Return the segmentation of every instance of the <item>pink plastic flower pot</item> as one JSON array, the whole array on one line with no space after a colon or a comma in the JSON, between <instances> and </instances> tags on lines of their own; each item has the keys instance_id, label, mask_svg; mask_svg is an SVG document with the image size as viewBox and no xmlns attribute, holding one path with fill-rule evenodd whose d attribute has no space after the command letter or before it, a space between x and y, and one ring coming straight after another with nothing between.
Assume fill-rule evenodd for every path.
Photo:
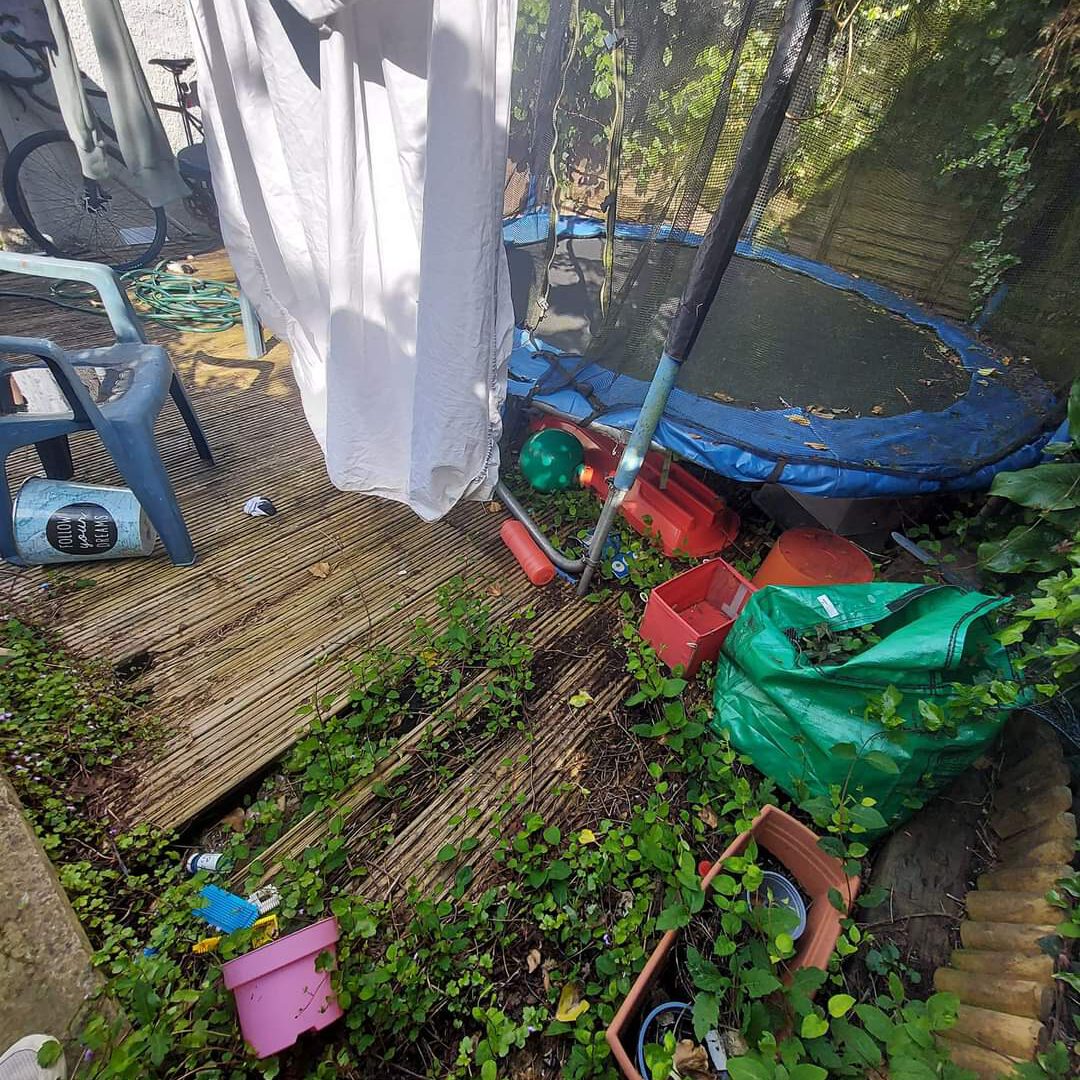
<instances>
[{"instance_id":1,"label":"pink plastic flower pot","mask_svg":"<svg viewBox=\"0 0 1080 1080\"><path fill-rule=\"evenodd\" d=\"M222 968L225 986L233 992L242 1033L258 1058L266 1058L292 1046L303 1032L323 1029L343 1015L332 987L330 970L316 970L316 960L323 951L335 954L339 931L336 919L328 918L279 939L225 963Z\"/></svg>"}]
</instances>

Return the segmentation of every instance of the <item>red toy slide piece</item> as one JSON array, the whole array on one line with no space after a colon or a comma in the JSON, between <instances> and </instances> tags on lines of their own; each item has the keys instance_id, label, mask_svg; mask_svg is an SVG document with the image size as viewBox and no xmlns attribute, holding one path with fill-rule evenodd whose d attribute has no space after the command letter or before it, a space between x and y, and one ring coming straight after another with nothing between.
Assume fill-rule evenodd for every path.
<instances>
[{"instance_id":1,"label":"red toy slide piece","mask_svg":"<svg viewBox=\"0 0 1080 1080\"><path fill-rule=\"evenodd\" d=\"M663 550L668 557L680 553L697 558L717 553L727 547L737 536L740 522L737 514L726 506L725 501L680 465L671 464L665 487L660 485L664 460L662 453L653 451L648 454L634 485L623 504L622 513L630 525L641 535L657 535ZM616 470L623 448L616 440L558 417L547 415L534 421L530 429L557 428L568 432L580 441L584 449L586 469L581 480L603 500L607 497L610 481Z\"/></svg>"}]
</instances>

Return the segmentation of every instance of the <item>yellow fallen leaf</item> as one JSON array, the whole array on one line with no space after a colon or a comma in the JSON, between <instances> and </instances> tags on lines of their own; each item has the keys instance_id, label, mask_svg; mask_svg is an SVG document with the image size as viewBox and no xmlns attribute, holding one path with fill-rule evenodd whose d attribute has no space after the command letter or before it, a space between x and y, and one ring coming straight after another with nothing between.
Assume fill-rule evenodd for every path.
<instances>
[{"instance_id":1,"label":"yellow fallen leaf","mask_svg":"<svg viewBox=\"0 0 1080 1080\"><path fill-rule=\"evenodd\" d=\"M580 988L577 983L572 982L565 985L560 993L556 1010L556 1020L566 1023L574 1023L589 1007L589 1002L580 997Z\"/></svg>"},{"instance_id":2,"label":"yellow fallen leaf","mask_svg":"<svg viewBox=\"0 0 1080 1080\"><path fill-rule=\"evenodd\" d=\"M581 689L569 698L569 703L572 708L582 708L595 701L589 690Z\"/></svg>"},{"instance_id":3,"label":"yellow fallen leaf","mask_svg":"<svg viewBox=\"0 0 1080 1080\"><path fill-rule=\"evenodd\" d=\"M977 373L981 376L987 377L991 377L997 374L997 369L995 368L984 367L977 369Z\"/></svg>"},{"instance_id":4,"label":"yellow fallen leaf","mask_svg":"<svg viewBox=\"0 0 1080 1080\"><path fill-rule=\"evenodd\" d=\"M326 561L321 561L311 565L307 569L309 574L319 579L324 579L330 575L332 569L330 563Z\"/></svg>"},{"instance_id":5,"label":"yellow fallen leaf","mask_svg":"<svg viewBox=\"0 0 1080 1080\"><path fill-rule=\"evenodd\" d=\"M527 955L527 967L530 974L534 972L540 966L542 958L539 948L532 948Z\"/></svg>"},{"instance_id":6,"label":"yellow fallen leaf","mask_svg":"<svg viewBox=\"0 0 1080 1080\"><path fill-rule=\"evenodd\" d=\"M810 420L802 415L796 414L785 414L785 418L791 422L805 426L810 426Z\"/></svg>"},{"instance_id":7,"label":"yellow fallen leaf","mask_svg":"<svg viewBox=\"0 0 1080 1080\"><path fill-rule=\"evenodd\" d=\"M579 835L578 839L580 844L591 844L597 842L597 838L594 832L589 829L583 829Z\"/></svg>"},{"instance_id":8,"label":"yellow fallen leaf","mask_svg":"<svg viewBox=\"0 0 1080 1080\"><path fill-rule=\"evenodd\" d=\"M827 451L829 448L825 443L809 441L811 442L804 442L804 445L812 449L820 451Z\"/></svg>"}]
</instances>

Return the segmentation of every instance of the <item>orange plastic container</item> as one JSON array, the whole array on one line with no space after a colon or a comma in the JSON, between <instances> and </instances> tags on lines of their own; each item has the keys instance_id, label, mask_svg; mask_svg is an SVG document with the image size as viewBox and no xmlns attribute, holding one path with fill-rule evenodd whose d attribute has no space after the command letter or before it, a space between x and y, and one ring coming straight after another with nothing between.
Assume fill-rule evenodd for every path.
<instances>
[{"instance_id":1,"label":"orange plastic container","mask_svg":"<svg viewBox=\"0 0 1080 1080\"><path fill-rule=\"evenodd\" d=\"M846 539L828 531L810 528L798 528L786 531L777 540L752 580L756 589L771 585L806 586L851 583L867 583L873 580L873 567L869 559L861 549Z\"/></svg>"},{"instance_id":2,"label":"orange plastic container","mask_svg":"<svg viewBox=\"0 0 1080 1080\"><path fill-rule=\"evenodd\" d=\"M513 554L531 582L537 586L543 586L551 582L555 576L555 567L532 538L522 523L516 520L508 520L503 523L500 529L500 537Z\"/></svg>"}]
</instances>

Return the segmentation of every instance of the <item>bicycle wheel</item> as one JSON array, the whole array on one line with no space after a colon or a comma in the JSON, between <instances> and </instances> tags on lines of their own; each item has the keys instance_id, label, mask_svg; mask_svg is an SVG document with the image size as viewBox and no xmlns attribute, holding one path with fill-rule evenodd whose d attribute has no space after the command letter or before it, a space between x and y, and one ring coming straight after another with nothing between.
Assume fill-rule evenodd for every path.
<instances>
[{"instance_id":1,"label":"bicycle wheel","mask_svg":"<svg viewBox=\"0 0 1080 1080\"><path fill-rule=\"evenodd\" d=\"M114 163L113 176L103 183L83 178L76 149L62 129L36 133L18 143L10 152L3 171L2 184L6 202L22 228L48 255L102 262L121 272L146 265L158 256L166 239L167 221L164 209L151 207L131 186L121 155L111 147L106 148Z\"/></svg>"}]
</instances>

